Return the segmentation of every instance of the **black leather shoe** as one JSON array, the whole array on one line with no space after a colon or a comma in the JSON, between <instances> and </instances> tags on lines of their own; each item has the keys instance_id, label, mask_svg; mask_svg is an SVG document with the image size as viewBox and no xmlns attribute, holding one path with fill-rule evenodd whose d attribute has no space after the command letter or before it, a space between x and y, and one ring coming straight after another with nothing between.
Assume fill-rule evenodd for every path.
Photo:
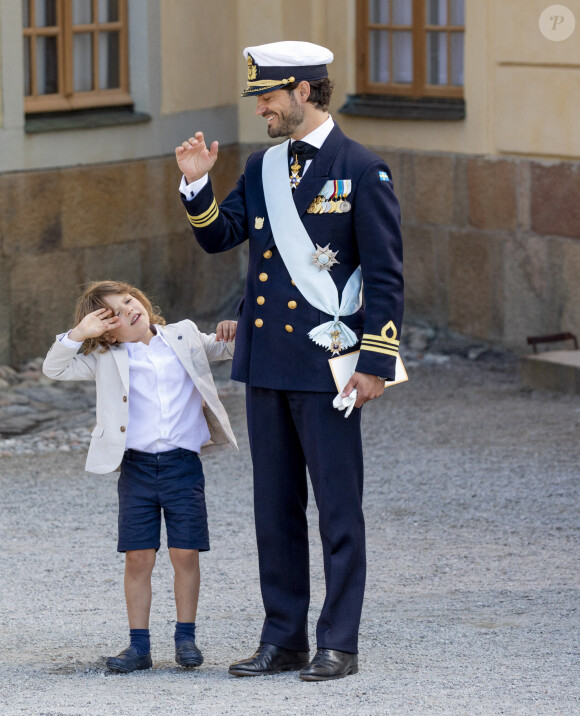
<instances>
[{"instance_id":1,"label":"black leather shoe","mask_svg":"<svg viewBox=\"0 0 580 716\"><path fill-rule=\"evenodd\" d=\"M181 666L186 667L196 667L201 665L204 659L201 652L196 645L194 640L188 639L190 640L183 640L176 644L175 657L176 662Z\"/></svg>"},{"instance_id":2,"label":"black leather shoe","mask_svg":"<svg viewBox=\"0 0 580 716\"><path fill-rule=\"evenodd\" d=\"M151 654L139 655L135 647L130 646L115 657L111 657L107 658L106 663L107 668L113 671L124 673L131 672L137 670L144 670L152 668L152 663Z\"/></svg>"},{"instance_id":3,"label":"black leather shoe","mask_svg":"<svg viewBox=\"0 0 580 716\"><path fill-rule=\"evenodd\" d=\"M349 675L358 673L358 655L331 649L318 649L310 664L300 671L300 679L308 681L319 681L343 678Z\"/></svg>"},{"instance_id":4,"label":"black leather shoe","mask_svg":"<svg viewBox=\"0 0 580 716\"><path fill-rule=\"evenodd\" d=\"M236 676L254 676L274 674L285 671L299 670L308 664L309 656L309 652L300 652L289 650L266 643L261 643L258 649L253 656L249 659L239 661L232 664L229 669L229 673Z\"/></svg>"}]
</instances>

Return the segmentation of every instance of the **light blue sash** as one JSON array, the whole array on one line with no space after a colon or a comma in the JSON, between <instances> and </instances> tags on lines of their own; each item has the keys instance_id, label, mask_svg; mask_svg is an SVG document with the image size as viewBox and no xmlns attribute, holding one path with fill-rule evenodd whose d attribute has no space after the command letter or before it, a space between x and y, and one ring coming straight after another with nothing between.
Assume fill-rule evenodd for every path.
<instances>
[{"instance_id":1,"label":"light blue sash","mask_svg":"<svg viewBox=\"0 0 580 716\"><path fill-rule=\"evenodd\" d=\"M357 338L353 331L340 320L340 316L350 315L359 310L361 303L362 276L360 265L351 275L342 293L342 299L339 304L337 288L328 271L321 270L311 262L315 247L301 220L294 202L289 179L288 154L288 141L269 149L263 157L262 176L266 206L276 245L290 275L299 291L310 304L327 314L334 316L333 320L313 328L308 335L316 344L329 348L333 340L330 333L339 331L343 350L356 344Z\"/></svg>"}]
</instances>

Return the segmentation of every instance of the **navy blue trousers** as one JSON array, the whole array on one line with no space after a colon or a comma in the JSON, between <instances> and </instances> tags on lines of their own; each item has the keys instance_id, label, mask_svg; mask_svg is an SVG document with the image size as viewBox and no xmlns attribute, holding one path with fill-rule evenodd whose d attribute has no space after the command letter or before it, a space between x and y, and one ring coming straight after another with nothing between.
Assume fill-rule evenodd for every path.
<instances>
[{"instance_id":1,"label":"navy blue trousers","mask_svg":"<svg viewBox=\"0 0 580 716\"><path fill-rule=\"evenodd\" d=\"M319 524L323 553L326 595L316 629L317 647L356 653L366 574L365 531L362 508L363 466L360 423L361 411L356 408L348 418L331 406L335 394L264 389L247 386L247 414L254 475L254 502L261 588L265 611L265 619L261 641L292 650L305 651L309 649L307 622L310 594L308 532L306 513L308 495L306 469L310 477L319 514Z\"/></svg>"}]
</instances>

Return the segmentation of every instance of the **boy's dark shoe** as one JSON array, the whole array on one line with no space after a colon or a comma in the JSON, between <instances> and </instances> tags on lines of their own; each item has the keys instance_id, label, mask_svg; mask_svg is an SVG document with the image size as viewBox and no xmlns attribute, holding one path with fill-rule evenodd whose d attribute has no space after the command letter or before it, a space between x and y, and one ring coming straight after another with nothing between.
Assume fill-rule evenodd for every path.
<instances>
[{"instance_id":1,"label":"boy's dark shoe","mask_svg":"<svg viewBox=\"0 0 580 716\"><path fill-rule=\"evenodd\" d=\"M358 655L331 649L318 649L310 664L300 672L300 679L308 681L319 681L343 678L349 675L358 673Z\"/></svg>"},{"instance_id":2,"label":"boy's dark shoe","mask_svg":"<svg viewBox=\"0 0 580 716\"><path fill-rule=\"evenodd\" d=\"M175 657L176 662L181 666L186 667L196 667L201 665L204 659L201 652L198 648L193 640L185 639L176 644Z\"/></svg>"},{"instance_id":3,"label":"boy's dark shoe","mask_svg":"<svg viewBox=\"0 0 580 716\"><path fill-rule=\"evenodd\" d=\"M144 670L152 668L152 663L151 654L139 655L135 647L129 646L115 657L111 657L107 658L106 663L107 668L113 671L124 673L128 673L137 670Z\"/></svg>"},{"instance_id":4,"label":"boy's dark shoe","mask_svg":"<svg viewBox=\"0 0 580 716\"><path fill-rule=\"evenodd\" d=\"M253 656L249 659L239 661L232 664L229 669L229 673L236 676L255 676L273 674L285 671L298 670L307 665L309 660L309 653L289 650L266 643L261 643L258 649Z\"/></svg>"}]
</instances>

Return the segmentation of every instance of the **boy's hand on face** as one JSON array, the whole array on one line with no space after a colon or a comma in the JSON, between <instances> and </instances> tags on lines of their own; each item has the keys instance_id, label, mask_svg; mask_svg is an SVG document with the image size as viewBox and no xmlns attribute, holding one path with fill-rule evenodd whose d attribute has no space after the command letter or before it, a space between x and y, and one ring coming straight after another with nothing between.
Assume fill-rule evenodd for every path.
<instances>
[{"instance_id":1,"label":"boy's hand on face","mask_svg":"<svg viewBox=\"0 0 580 716\"><path fill-rule=\"evenodd\" d=\"M217 159L218 155L218 142L214 141L208 150L204 140L204 136L202 132L197 132L194 137L191 137L175 149L175 152L178 165L185 177L188 184L201 178L210 171Z\"/></svg>"},{"instance_id":2,"label":"boy's hand on face","mask_svg":"<svg viewBox=\"0 0 580 716\"><path fill-rule=\"evenodd\" d=\"M218 323L216 330L216 341L232 342L235 338L237 327L237 321L225 320Z\"/></svg>"},{"instance_id":3,"label":"boy's hand on face","mask_svg":"<svg viewBox=\"0 0 580 716\"><path fill-rule=\"evenodd\" d=\"M86 315L82 320L69 334L69 338L74 341L81 342L91 338L100 337L109 330L120 327L121 321L119 317L112 315L112 309L101 308Z\"/></svg>"}]
</instances>

